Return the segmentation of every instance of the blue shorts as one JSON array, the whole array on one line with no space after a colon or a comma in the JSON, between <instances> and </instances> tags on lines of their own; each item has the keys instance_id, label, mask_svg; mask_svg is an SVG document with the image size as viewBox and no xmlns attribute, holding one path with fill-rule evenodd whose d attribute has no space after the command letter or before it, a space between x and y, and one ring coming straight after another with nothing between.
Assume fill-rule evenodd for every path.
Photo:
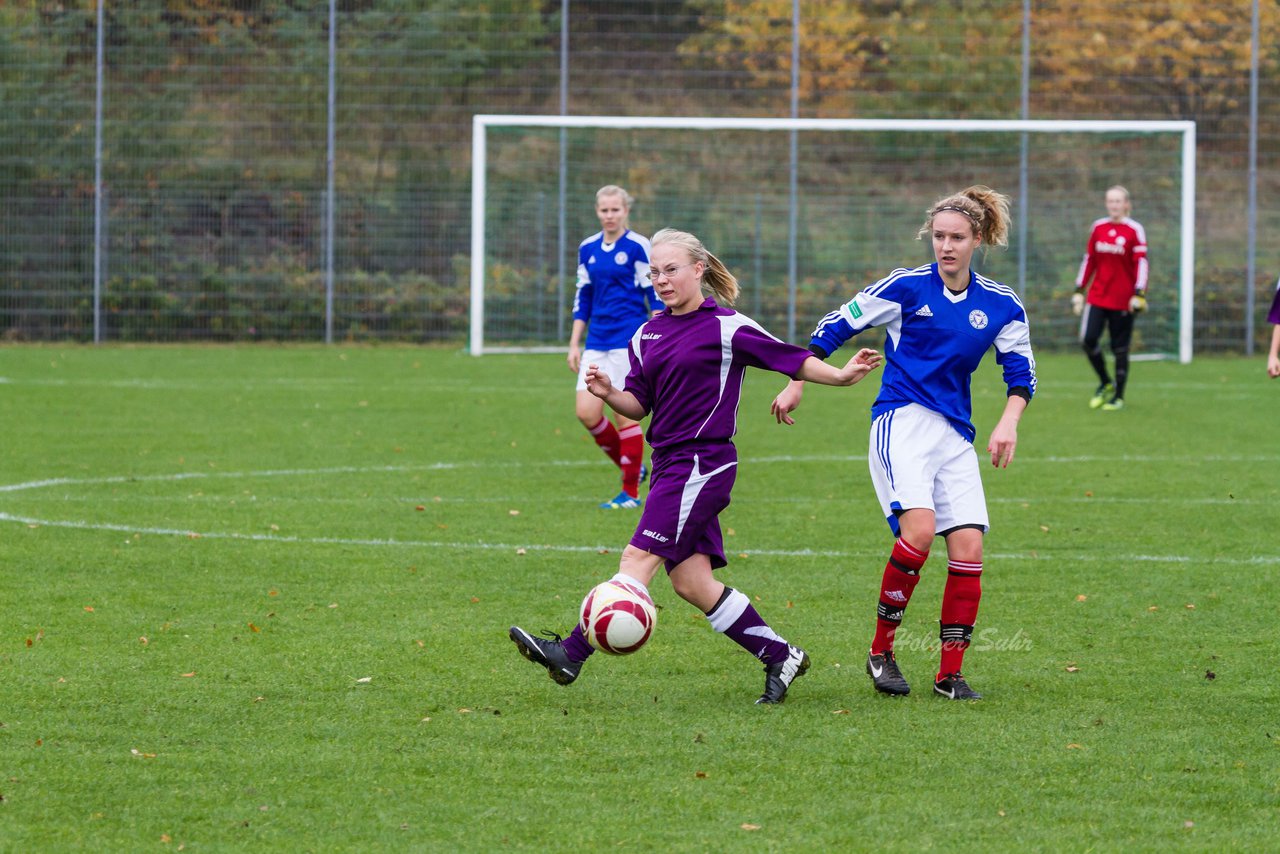
<instances>
[{"instance_id":1,"label":"blue shorts","mask_svg":"<svg viewBox=\"0 0 1280 854\"><path fill-rule=\"evenodd\" d=\"M718 514L728 506L737 470L736 448L730 443L710 445L684 445L669 449L654 449L652 457L653 469L648 494L631 545L664 558L667 571L695 554L708 555L713 569L727 565Z\"/></svg>"}]
</instances>

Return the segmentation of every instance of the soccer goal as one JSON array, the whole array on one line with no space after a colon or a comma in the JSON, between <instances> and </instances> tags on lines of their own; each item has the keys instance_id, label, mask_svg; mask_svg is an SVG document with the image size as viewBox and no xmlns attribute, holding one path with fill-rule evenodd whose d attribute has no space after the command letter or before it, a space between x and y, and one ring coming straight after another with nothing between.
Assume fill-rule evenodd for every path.
<instances>
[{"instance_id":1,"label":"soccer goal","mask_svg":"<svg viewBox=\"0 0 1280 854\"><path fill-rule=\"evenodd\" d=\"M1134 357L1192 359L1196 123L1187 121L803 119L478 115L473 117L470 348L471 353L559 351L567 345L579 242L600 229L594 213L594 190L606 184L620 184L636 198L630 225L643 235L669 225L693 232L736 273L743 289L737 306L779 335L800 341L831 307L895 268L932 261L929 243L914 239L926 209L937 197L972 184L987 184L1013 197L1014 228L1007 251L991 249L974 261L979 271L1020 291L1027 307L1037 348L1074 347L1079 329L1068 303L1093 220L1105 215L1103 196L1109 186L1122 183L1133 195L1133 217L1145 227L1150 251L1150 308L1135 327Z\"/></svg>"}]
</instances>

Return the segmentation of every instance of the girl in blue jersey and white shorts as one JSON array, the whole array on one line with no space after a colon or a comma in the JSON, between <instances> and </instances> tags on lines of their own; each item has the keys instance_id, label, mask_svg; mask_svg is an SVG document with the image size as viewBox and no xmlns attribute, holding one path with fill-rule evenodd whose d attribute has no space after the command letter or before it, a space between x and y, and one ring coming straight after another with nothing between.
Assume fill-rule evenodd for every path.
<instances>
[{"instance_id":1,"label":"girl in blue jersey and white shorts","mask_svg":"<svg viewBox=\"0 0 1280 854\"><path fill-rule=\"evenodd\" d=\"M577 374L575 414L597 444L621 471L621 492L599 506L605 509L632 509L642 505L637 491L643 476L643 430L638 423L617 412L614 425L604 414L604 402L587 391L586 375L588 364L599 364L620 387L629 371L628 345L633 334L659 304L648 277L650 244L647 238L628 229L629 210L634 200L623 188L610 184L596 191L596 213L602 229L580 243L571 335L567 356L568 367ZM586 334L585 349L581 346L584 330Z\"/></svg>"},{"instance_id":2,"label":"girl in blue jersey and white shorts","mask_svg":"<svg viewBox=\"0 0 1280 854\"><path fill-rule=\"evenodd\" d=\"M1013 460L1019 420L1036 389L1035 365L1025 310L1014 291L971 270L971 257L980 246L1006 246L1010 222L1008 197L983 186L974 186L931 205L918 237L931 239L936 262L913 269L899 268L823 318L813 334L809 350L824 359L856 334L874 326L886 330L886 364L880 392L872 408L869 466L876 493L896 541L882 579L875 631L866 666L877 691L904 696L910 689L894 657L894 638L936 535L945 538L949 573L941 606L941 662L934 681L935 693L954 699L980 699L960 673L964 654L970 643L980 599L984 535L988 528L988 517L974 441L969 383L986 352L994 347L1007 389L1007 402L986 446L993 466L1005 467ZM793 382L773 401L773 412L780 423L793 423L789 414L800 402L803 383Z\"/></svg>"}]
</instances>

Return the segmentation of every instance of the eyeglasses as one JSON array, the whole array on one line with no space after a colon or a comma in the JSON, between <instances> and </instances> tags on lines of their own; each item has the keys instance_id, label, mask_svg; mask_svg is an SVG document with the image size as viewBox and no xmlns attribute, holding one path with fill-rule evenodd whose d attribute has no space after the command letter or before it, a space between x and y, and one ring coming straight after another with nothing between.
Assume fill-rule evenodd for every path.
<instances>
[{"instance_id":1,"label":"eyeglasses","mask_svg":"<svg viewBox=\"0 0 1280 854\"><path fill-rule=\"evenodd\" d=\"M673 278L678 271L686 267L693 266L694 262L682 265L671 265L661 269L651 268L649 272L651 281L656 280L660 275L669 279Z\"/></svg>"}]
</instances>

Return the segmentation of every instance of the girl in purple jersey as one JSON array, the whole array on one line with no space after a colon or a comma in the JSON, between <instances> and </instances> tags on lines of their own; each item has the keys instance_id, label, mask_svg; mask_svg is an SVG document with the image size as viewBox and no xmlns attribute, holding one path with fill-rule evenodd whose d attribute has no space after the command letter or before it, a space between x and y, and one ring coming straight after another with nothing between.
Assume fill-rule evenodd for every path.
<instances>
[{"instance_id":1,"label":"girl in purple jersey","mask_svg":"<svg viewBox=\"0 0 1280 854\"><path fill-rule=\"evenodd\" d=\"M732 439L745 368L756 367L827 385L851 386L880 364L879 352L863 348L840 369L827 365L807 350L777 340L752 320L730 308L738 293L737 279L691 234L666 228L652 238L651 280L666 309L640 327L630 342L630 371L621 391L601 368L591 364L586 373L587 389L621 415L637 420L651 414L648 438L654 467L649 495L634 535L624 550L616 578L647 588L660 566L664 566L677 594L703 611L714 629L725 634L765 664L766 684L758 703L781 703L792 681L808 669L809 655L774 632L744 594L716 580L712 571L726 564L718 514L728 506L738 463ZM554 681L565 686L573 682L593 650L577 625L567 638L542 639L516 626L508 633L524 657L546 668ZM704 287L720 300L703 297Z\"/></svg>"}]
</instances>

